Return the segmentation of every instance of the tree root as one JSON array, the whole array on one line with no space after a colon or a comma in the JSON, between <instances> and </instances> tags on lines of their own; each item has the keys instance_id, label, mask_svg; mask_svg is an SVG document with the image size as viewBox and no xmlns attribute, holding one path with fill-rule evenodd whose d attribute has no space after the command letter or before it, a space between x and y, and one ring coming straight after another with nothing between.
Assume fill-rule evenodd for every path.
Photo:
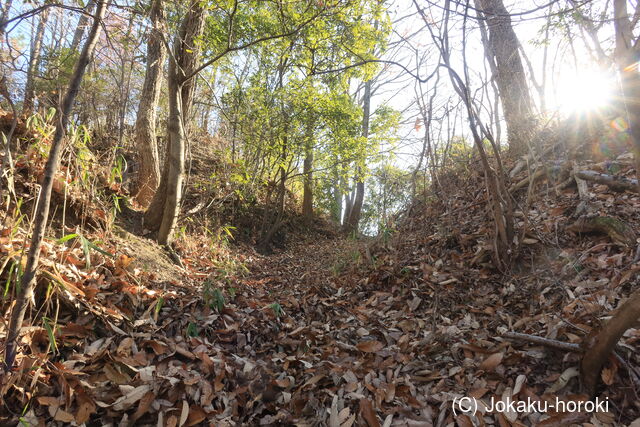
<instances>
[{"instance_id":1,"label":"tree root","mask_svg":"<svg viewBox=\"0 0 640 427\"><path fill-rule=\"evenodd\" d=\"M608 235L612 240L625 246L635 246L636 242L636 237L635 233L631 227L621 220L605 216L597 216L595 217L584 217L579 219L575 222L567 227L567 231L579 233L590 233L594 232Z\"/></svg>"},{"instance_id":2,"label":"tree root","mask_svg":"<svg viewBox=\"0 0 640 427\"><path fill-rule=\"evenodd\" d=\"M586 337L582 344L584 355L581 364L581 376L584 389L591 396L595 395L596 388L602 367L606 361L624 332L635 324L640 317L640 290L638 290L613 313L613 317L601 328L599 332L594 330L590 335Z\"/></svg>"}]
</instances>

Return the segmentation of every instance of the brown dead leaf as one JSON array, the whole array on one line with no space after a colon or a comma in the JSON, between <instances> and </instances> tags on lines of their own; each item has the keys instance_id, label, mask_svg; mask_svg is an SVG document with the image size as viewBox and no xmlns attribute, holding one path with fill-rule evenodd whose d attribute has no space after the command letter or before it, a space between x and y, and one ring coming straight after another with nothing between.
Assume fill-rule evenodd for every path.
<instances>
[{"instance_id":1,"label":"brown dead leaf","mask_svg":"<svg viewBox=\"0 0 640 427\"><path fill-rule=\"evenodd\" d=\"M291 384L291 382L289 378L285 378L283 379L277 379L274 381L277 386L283 388L288 388Z\"/></svg>"},{"instance_id":2,"label":"brown dead leaf","mask_svg":"<svg viewBox=\"0 0 640 427\"><path fill-rule=\"evenodd\" d=\"M366 422L369 427L381 427L371 401L365 398L360 400L359 404L360 408L360 413L363 418Z\"/></svg>"},{"instance_id":3,"label":"brown dead leaf","mask_svg":"<svg viewBox=\"0 0 640 427\"><path fill-rule=\"evenodd\" d=\"M501 353L495 353L486 358L480 365L480 369L486 371L493 371L501 362L504 356L504 353L500 352Z\"/></svg>"},{"instance_id":4,"label":"brown dead leaf","mask_svg":"<svg viewBox=\"0 0 640 427\"><path fill-rule=\"evenodd\" d=\"M206 419L207 414L203 408L199 406L194 405L189 408L189 414L185 424L188 427L196 425L200 423Z\"/></svg>"},{"instance_id":5,"label":"brown dead leaf","mask_svg":"<svg viewBox=\"0 0 640 427\"><path fill-rule=\"evenodd\" d=\"M156 397L154 392L148 391L140 400L137 408L131 419L131 424L132 424L145 414L147 413L150 408Z\"/></svg>"},{"instance_id":6,"label":"brown dead leaf","mask_svg":"<svg viewBox=\"0 0 640 427\"><path fill-rule=\"evenodd\" d=\"M40 405L47 406L59 406L60 404L60 400L58 397L48 396L42 396L37 398L37 400Z\"/></svg>"},{"instance_id":7,"label":"brown dead leaf","mask_svg":"<svg viewBox=\"0 0 640 427\"><path fill-rule=\"evenodd\" d=\"M486 394L489 390L488 388L480 387L482 388L475 389L470 392L469 391L469 396L474 398L479 399Z\"/></svg>"},{"instance_id":8,"label":"brown dead leaf","mask_svg":"<svg viewBox=\"0 0 640 427\"><path fill-rule=\"evenodd\" d=\"M456 416L456 422L459 427L473 427L474 425L468 416L463 414L460 414Z\"/></svg>"},{"instance_id":9,"label":"brown dead leaf","mask_svg":"<svg viewBox=\"0 0 640 427\"><path fill-rule=\"evenodd\" d=\"M113 409L117 411L122 411L127 409L142 398L152 387L149 385L142 385L135 388L125 395L116 400L112 406Z\"/></svg>"},{"instance_id":10,"label":"brown dead leaf","mask_svg":"<svg viewBox=\"0 0 640 427\"><path fill-rule=\"evenodd\" d=\"M70 413L61 409L57 409L54 416L54 420L66 423L70 423L75 421L75 417Z\"/></svg>"},{"instance_id":11,"label":"brown dead leaf","mask_svg":"<svg viewBox=\"0 0 640 427\"><path fill-rule=\"evenodd\" d=\"M361 351L367 353L374 353L380 351L384 346L381 342L374 340L370 340L368 341L363 341L357 344L356 347Z\"/></svg>"},{"instance_id":12,"label":"brown dead leaf","mask_svg":"<svg viewBox=\"0 0 640 427\"><path fill-rule=\"evenodd\" d=\"M84 402L79 405L77 412L76 410L75 420L76 424L81 425L87 422L92 414L96 412L96 406L90 402Z\"/></svg>"},{"instance_id":13,"label":"brown dead leaf","mask_svg":"<svg viewBox=\"0 0 640 427\"><path fill-rule=\"evenodd\" d=\"M587 421L590 417L590 415L585 413L579 412L569 412L552 416L544 420L537 424L537 426L542 427L563 427L568 425L577 424Z\"/></svg>"},{"instance_id":14,"label":"brown dead leaf","mask_svg":"<svg viewBox=\"0 0 640 427\"><path fill-rule=\"evenodd\" d=\"M303 388L307 386L315 384L323 378L326 376L323 374L317 374L308 380L301 388Z\"/></svg>"}]
</instances>

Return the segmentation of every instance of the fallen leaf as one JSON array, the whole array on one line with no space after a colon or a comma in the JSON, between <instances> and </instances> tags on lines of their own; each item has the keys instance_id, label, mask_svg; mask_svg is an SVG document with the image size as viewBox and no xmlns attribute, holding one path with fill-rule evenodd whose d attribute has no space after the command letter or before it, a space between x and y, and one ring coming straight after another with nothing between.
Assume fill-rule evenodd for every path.
<instances>
[{"instance_id":1,"label":"fallen leaf","mask_svg":"<svg viewBox=\"0 0 640 427\"><path fill-rule=\"evenodd\" d=\"M468 416L463 414L460 414L456 416L456 422L459 427L474 427L474 425Z\"/></svg>"},{"instance_id":2,"label":"fallen leaf","mask_svg":"<svg viewBox=\"0 0 640 427\"><path fill-rule=\"evenodd\" d=\"M207 414L203 408L196 405L194 405L189 408L189 415L186 421L185 426L190 427L198 424L205 420L207 416Z\"/></svg>"},{"instance_id":3,"label":"fallen leaf","mask_svg":"<svg viewBox=\"0 0 640 427\"><path fill-rule=\"evenodd\" d=\"M180 418L179 423L179 427L182 427L186 422L189 416L189 406L187 401L183 399L182 409Z\"/></svg>"},{"instance_id":4,"label":"fallen leaf","mask_svg":"<svg viewBox=\"0 0 640 427\"><path fill-rule=\"evenodd\" d=\"M381 427L377 417L376 413L370 400L366 399L360 399L359 403L361 415L366 422L369 427Z\"/></svg>"},{"instance_id":5,"label":"fallen leaf","mask_svg":"<svg viewBox=\"0 0 640 427\"><path fill-rule=\"evenodd\" d=\"M578 424L589 420L590 416L591 415L580 412L569 412L552 416L538 423L537 426L542 427L562 427L574 424Z\"/></svg>"},{"instance_id":6,"label":"fallen leaf","mask_svg":"<svg viewBox=\"0 0 640 427\"><path fill-rule=\"evenodd\" d=\"M500 364L503 359L504 355L504 353L494 353L485 359L480 365L480 369L486 371L493 371Z\"/></svg>"},{"instance_id":7,"label":"fallen leaf","mask_svg":"<svg viewBox=\"0 0 640 427\"><path fill-rule=\"evenodd\" d=\"M51 396L41 396L37 398L37 400L40 405L47 406L59 406L60 404L60 398Z\"/></svg>"},{"instance_id":8,"label":"fallen leaf","mask_svg":"<svg viewBox=\"0 0 640 427\"><path fill-rule=\"evenodd\" d=\"M75 417L70 413L61 409L58 409L55 413L54 420L66 423L70 423L75 421Z\"/></svg>"},{"instance_id":9,"label":"fallen leaf","mask_svg":"<svg viewBox=\"0 0 640 427\"><path fill-rule=\"evenodd\" d=\"M579 375L579 370L575 367L571 367L566 369L554 383L550 387L545 390L545 393L555 393L564 388L571 379Z\"/></svg>"},{"instance_id":10,"label":"fallen leaf","mask_svg":"<svg viewBox=\"0 0 640 427\"><path fill-rule=\"evenodd\" d=\"M140 400L137 408L135 412L132 417L132 422L136 421L145 414L147 413L150 408L156 397L152 391L148 391Z\"/></svg>"},{"instance_id":11,"label":"fallen leaf","mask_svg":"<svg viewBox=\"0 0 640 427\"><path fill-rule=\"evenodd\" d=\"M367 353L374 353L379 351L385 346L380 342L375 340L371 340L369 341L364 341L357 344L356 347L361 351Z\"/></svg>"},{"instance_id":12,"label":"fallen leaf","mask_svg":"<svg viewBox=\"0 0 640 427\"><path fill-rule=\"evenodd\" d=\"M149 385L142 385L135 388L125 395L116 400L112 406L113 409L117 411L122 411L127 409L142 398L152 387Z\"/></svg>"}]
</instances>

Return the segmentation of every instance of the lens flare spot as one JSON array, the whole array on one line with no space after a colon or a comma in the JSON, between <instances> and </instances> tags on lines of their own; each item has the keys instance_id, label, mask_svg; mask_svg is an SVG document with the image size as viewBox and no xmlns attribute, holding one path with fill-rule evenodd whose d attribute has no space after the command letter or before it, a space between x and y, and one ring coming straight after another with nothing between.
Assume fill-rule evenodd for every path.
<instances>
[{"instance_id":1,"label":"lens flare spot","mask_svg":"<svg viewBox=\"0 0 640 427\"><path fill-rule=\"evenodd\" d=\"M615 79L612 75L600 71L588 70L581 70L577 74L567 75L560 81L555 100L559 111L567 115L578 113L585 113L597 110L606 106L611 102L615 87Z\"/></svg>"}]
</instances>

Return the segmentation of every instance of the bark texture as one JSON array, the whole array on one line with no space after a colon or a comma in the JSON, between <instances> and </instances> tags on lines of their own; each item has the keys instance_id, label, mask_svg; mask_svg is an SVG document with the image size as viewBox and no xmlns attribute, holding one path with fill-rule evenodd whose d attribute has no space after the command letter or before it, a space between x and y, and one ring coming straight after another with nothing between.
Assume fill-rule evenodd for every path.
<instances>
[{"instance_id":1,"label":"bark texture","mask_svg":"<svg viewBox=\"0 0 640 427\"><path fill-rule=\"evenodd\" d=\"M170 61L168 78L169 100L169 113L167 121L168 146L163 173L158 188L145 215L145 224L147 228L158 232L158 243L167 244L171 242L172 234L176 223L182 196L182 183L184 178L186 138L185 132L195 87L194 79L185 80L197 68L200 52L195 42L202 34L204 27L205 12L199 3L195 2L189 9L182 22L179 33L174 41L173 56Z\"/></svg>"},{"instance_id":2,"label":"bark texture","mask_svg":"<svg viewBox=\"0 0 640 427\"><path fill-rule=\"evenodd\" d=\"M360 168L358 168L355 195L348 217L345 222L344 231L346 234L356 233L358 229L364 197L365 186L364 183L364 177ZM363 102L363 113L362 136L367 139L369 135L370 107L372 81L370 80L365 83Z\"/></svg>"},{"instance_id":3,"label":"bark texture","mask_svg":"<svg viewBox=\"0 0 640 427\"><path fill-rule=\"evenodd\" d=\"M35 96L35 83L40 63L42 43L44 36L45 29L49 13L49 8L42 11L39 17L38 25L32 39L29 62L28 65L22 111L23 115L31 115L33 112Z\"/></svg>"},{"instance_id":4,"label":"bark texture","mask_svg":"<svg viewBox=\"0 0 640 427\"><path fill-rule=\"evenodd\" d=\"M157 107L161 91L163 68L167 54L165 45L163 41L163 34L165 30L165 15L162 0L154 0L151 6L150 17L152 25L148 37L146 72L135 127L135 138L139 156L139 170L133 193L137 202L142 206L148 206L156 191L160 178L159 158L157 145L156 130Z\"/></svg>"},{"instance_id":5,"label":"bark texture","mask_svg":"<svg viewBox=\"0 0 640 427\"><path fill-rule=\"evenodd\" d=\"M640 192L640 76L638 69L637 57L640 49L634 39L630 18L627 9L627 4L625 0L614 0L614 21L616 41L615 54L616 62L619 68L622 91L630 128L630 133L632 138L638 186Z\"/></svg>"},{"instance_id":6,"label":"bark texture","mask_svg":"<svg viewBox=\"0 0 640 427\"><path fill-rule=\"evenodd\" d=\"M594 335L588 336L582 344L584 352L584 354L581 364L581 376L583 386L590 396L594 396L599 379L601 370L618 341L627 330L635 325L640 317L640 291L636 291L631 297L614 312L612 318Z\"/></svg>"},{"instance_id":7,"label":"bark texture","mask_svg":"<svg viewBox=\"0 0 640 427\"><path fill-rule=\"evenodd\" d=\"M485 20L488 30L488 37L485 41L489 43L485 48L485 52L497 85L507 125L508 138L510 151L519 154L526 152L528 143L533 139L535 132L535 119L531 97L519 49L519 41L513 29L509 14L501 0L476 0L480 7L479 20Z\"/></svg>"},{"instance_id":8,"label":"bark texture","mask_svg":"<svg viewBox=\"0 0 640 427\"><path fill-rule=\"evenodd\" d=\"M34 288L41 244L43 240L47 223L54 177L59 166L63 145L63 141L74 101L79 90L85 71L95 49L101 27L101 22L107 7L107 1L100 1L88 39L80 55L66 93L64 97L46 165L40 195L36 204L31 241L26 263L20 284L20 291L17 296L15 304L12 310L7 335L5 351L5 370L10 370L14 363L17 352L17 342L24 317L28 304L32 297Z\"/></svg>"},{"instance_id":9,"label":"bark texture","mask_svg":"<svg viewBox=\"0 0 640 427\"><path fill-rule=\"evenodd\" d=\"M9 15L11 8L13 0L6 0L2 5L2 6L0 10L0 38L3 38L5 33L6 27L6 22L9 18Z\"/></svg>"},{"instance_id":10,"label":"bark texture","mask_svg":"<svg viewBox=\"0 0 640 427\"><path fill-rule=\"evenodd\" d=\"M307 131L307 137L305 143L305 157L303 167L304 178L302 211L306 222L310 224L313 219L313 174L312 170L313 166L313 125L309 123Z\"/></svg>"},{"instance_id":11,"label":"bark texture","mask_svg":"<svg viewBox=\"0 0 640 427\"><path fill-rule=\"evenodd\" d=\"M75 51L80 44L87 28L90 24L89 21L90 17L86 14L82 14L78 20L78 24L75 31L70 48L71 51ZM90 14L94 12L95 2L91 0L87 4L87 13Z\"/></svg>"}]
</instances>

